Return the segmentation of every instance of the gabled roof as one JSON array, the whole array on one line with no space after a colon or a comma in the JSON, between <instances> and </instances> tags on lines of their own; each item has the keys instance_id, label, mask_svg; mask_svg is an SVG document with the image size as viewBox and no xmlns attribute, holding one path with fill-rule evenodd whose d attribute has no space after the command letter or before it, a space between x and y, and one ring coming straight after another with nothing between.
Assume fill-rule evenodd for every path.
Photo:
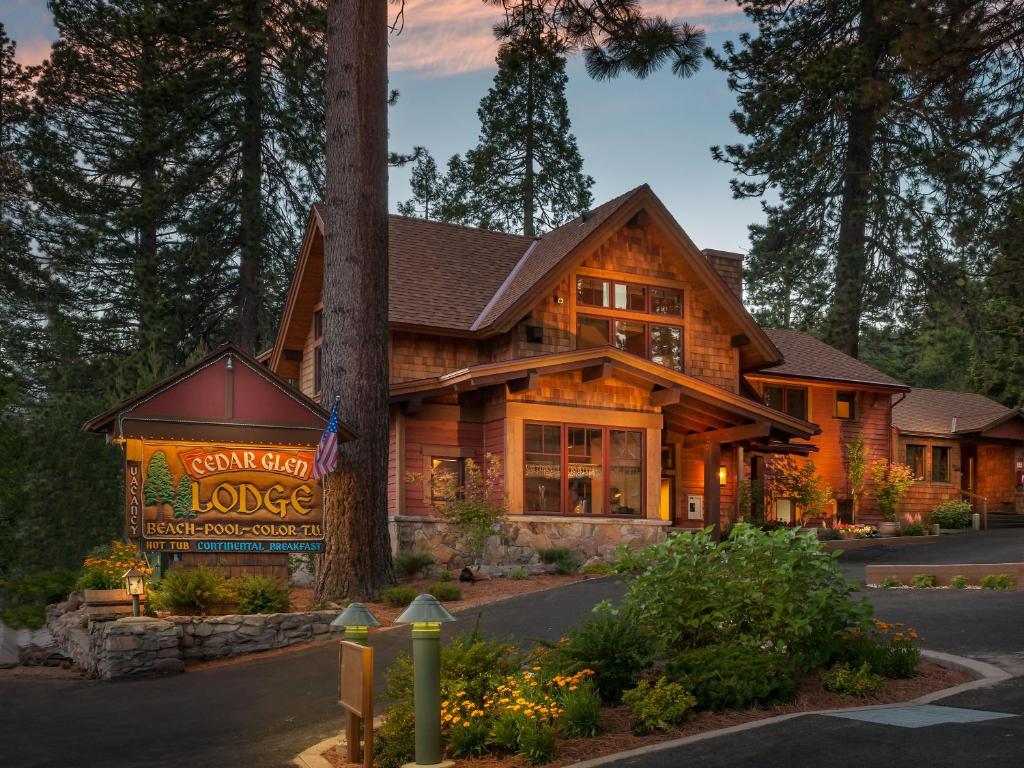
<instances>
[{"instance_id":1,"label":"gabled roof","mask_svg":"<svg viewBox=\"0 0 1024 768\"><path fill-rule=\"evenodd\" d=\"M783 355L784 360L781 364L758 371L757 375L821 380L864 385L899 391L908 391L909 387L890 376L840 351L807 333L788 329L766 329L766 333Z\"/></svg>"},{"instance_id":2,"label":"gabled roof","mask_svg":"<svg viewBox=\"0 0 1024 768\"><path fill-rule=\"evenodd\" d=\"M1020 408L1009 408L980 394L918 388L914 388L902 399L894 403L892 414L893 426L903 432L936 435L960 435L983 434L1015 418L1024 418Z\"/></svg>"},{"instance_id":3,"label":"gabled roof","mask_svg":"<svg viewBox=\"0 0 1024 768\"><path fill-rule=\"evenodd\" d=\"M235 434L241 428L280 432L283 437L296 436L315 443L327 422L327 413L315 402L298 391L251 356L232 345L225 344L195 363L184 368L136 395L110 408L84 425L84 431L110 434L116 437L136 436L131 425L152 425L179 425L173 429L161 428L170 436L182 436L181 424L223 428ZM345 424L339 424L339 440L351 440L356 436Z\"/></svg>"},{"instance_id":4,"label":"gabled roof","mask_svg":"<svg viewBox=\"0 0 1024 768\"><path fill-rule=\"evenodd\" d=\"M776 410L760 402L713 385L701 379L670 369L631 353L609 346L605 346L474 365L426 379L397 383L390 387L392 402L400 403L473 390L529 377L587 369L594 370L606 365L623 378L662 389L678 389L680 402L688 400L713 408L715 412L729 414L737 419L769 423L774 430L788 437L807 438L820 432L819 426Z\"/></svg>"},{"instance_id":5,"label":"gabled roof","mask_svg":"<svg viewBox=\"0 0 1024 768\"><path fill-rule=\"evenodd\" d=\"M535 239L415 218L395 216L389 217L389 321L393 328L483 338L507 331L527 313L533 304L563 276L565 270L641 211L647 212L682 255L688 267L724 308L744 346L740 347L747 369L781 361L778 351L722 279L647 185L640 186ZM319 295L322 281L323 219L315 206L288 293L278 335L269 359L270 368L278 371L285 346L295 349L306 336L312 316L311 296Z\"/></svg>"}]
</instances>

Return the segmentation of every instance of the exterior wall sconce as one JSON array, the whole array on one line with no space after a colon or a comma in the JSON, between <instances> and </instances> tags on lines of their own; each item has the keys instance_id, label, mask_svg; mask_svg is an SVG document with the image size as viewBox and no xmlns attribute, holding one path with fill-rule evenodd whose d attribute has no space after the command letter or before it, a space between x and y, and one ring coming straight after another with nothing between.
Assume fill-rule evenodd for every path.
<instances>
[{"instance_id":1,"label":"exterior wall sconce","mask_svg":"<svg viewBox=\"0 0 1024 768\"><path fill-rule=\"evenodd\" d=\"M719 485L724 487L727 483L727 467L724 465L720 465L718 472Z\"/></svg>"}]
</instances>

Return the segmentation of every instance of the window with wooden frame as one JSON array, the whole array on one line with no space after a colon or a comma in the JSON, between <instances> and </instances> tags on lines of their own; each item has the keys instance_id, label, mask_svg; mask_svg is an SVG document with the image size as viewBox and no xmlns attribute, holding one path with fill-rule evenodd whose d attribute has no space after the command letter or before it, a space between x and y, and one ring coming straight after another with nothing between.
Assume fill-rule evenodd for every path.
<instances>
[{"instance_id":1,"label":"window with wooden frame","mask_svg":"<svg viewBox=\"0 0 1024 768\"><path fill-rule=\"evenodd\" d=\"M313 374L314 384L314 395L320 395L322 388L322 351L323 329L323 309L314 310L313 324L314 364L314 370Z\"/></svg>"},{"instance_id":2,"label":"window with wooden frame","mask_svg":"<svg viewBox=\"0 0 1024 768\"><path fill-rule=\"evenodd\" d=\"M455 487L457 496L459 496L458 489L465 485L465 457L445 457L431 456L430 461L431 472L430 479L431 502L436 505L443 504L449 500L451 485Z\"/></svg>"},{"instance_id":3,"label":"window with wooden frame","mask_svg":"<svg viewBox=\"0 0 1024 768\"><path fill-rule=\"evenodd\" d=\"M793 387L778 385L765 385L762 390L762 398L764 403L770 407L799 419L808 420L808 391L806 387Z\"/></svg>"},{"instance_id":4,"label":"window with wooden frame","mask_svg":"<svg viewBox=\"0 0 1024 768\"><path fill-rule=\"evenodd\" d=\"M950 455L951 451L949 446L932 446L931 482L946 483L950 482Z\"/></svg>"},{"instance_id":5,"label":"window with wooden frame","mask_svg":"<svg viewBox=\"0 0 1024 768\"><path fill-rule=\"evenodd\" d=\"M581 275L577 279L576 304L577 310L576 321L577 349L609 345L651 360L659 364L679 371L683 371L683 293L681 289L605 279ZM587 308L602 314L587 314Z\"/></svg>"},{"instance_id":6,"label":"window with wooden frame","mask_svg":"<svg viewBox=\"0 0 1024 768\"><path fill-rule=\"evenodd\" d=\"M925 479L925 450L926 446L918 444L908 444L906 447L906 464L911 470L915 480L922 481Z\"/></svg>"},{"instance_id":7,"label":"window with wooden frame","mask_svg":"<svg viewBox=\"0 0 1024 768\"><path fill-rule=\"evenodd\" d=\"M856 391L836 391L834 416L838 419L849 420L856 420Z\"/></svg>"},{"instance_id":8,"label":"window with wooden frame","mask_svg":"<svg viewBox=\"0 0 1024 768\"><path fill-rule=\"evenodd\" d=\"M643 515L643 494L645 486L643 431L571 424L525 423L524 431L524 511L529 514L612 515L639 517Z\"/></svg>"}]
</instances>

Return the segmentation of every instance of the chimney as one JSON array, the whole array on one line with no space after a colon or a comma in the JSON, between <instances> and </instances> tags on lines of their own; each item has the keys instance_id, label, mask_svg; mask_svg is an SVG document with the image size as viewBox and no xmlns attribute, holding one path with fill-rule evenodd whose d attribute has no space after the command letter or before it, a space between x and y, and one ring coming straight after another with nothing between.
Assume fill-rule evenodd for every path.
<instances>
[{"instance_id":1,"label":"chimney","mask_svg":"<svg viewBox=\"0 0 1024 768\"><path fill-rule=\"evenodd\" d=\"M743 254L713 249L704 249L702 252L711 266L717 271L727 285L742 302L743 298Z\"/></svg>"}]
</instances>

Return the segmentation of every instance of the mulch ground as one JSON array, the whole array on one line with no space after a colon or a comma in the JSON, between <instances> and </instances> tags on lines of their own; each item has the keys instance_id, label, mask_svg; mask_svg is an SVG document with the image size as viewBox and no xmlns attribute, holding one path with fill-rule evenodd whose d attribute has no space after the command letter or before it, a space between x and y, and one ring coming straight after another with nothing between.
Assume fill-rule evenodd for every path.
<instances>
[{"instance_id":1,"label":"mulch ground","mask_svg":"<svg viewBox=\"0 0 1024 768\"><path fill-rule=\"evenodd\" d=\"M856 699L825 691L817 674L806 675L802 680L795 700L787 704L772 707L717 713L700 713L686 724L669 732L638 736L631 733L628 709L623 706L605 708L602 719L603 732L598 737L577 739L557 739L555 758L546 768L557 768L592 758L785 714L906 702L931 692L954 686L967 681L968 677L959 672L941 667L929 661L922 661L914 678L889 681L884 691L877 697ZM526 768L527 763L520 758L512 756L456 759L456 768ZM336 768L355 768L332 749L322 755Z\"/></svg>"}]
</instances>

